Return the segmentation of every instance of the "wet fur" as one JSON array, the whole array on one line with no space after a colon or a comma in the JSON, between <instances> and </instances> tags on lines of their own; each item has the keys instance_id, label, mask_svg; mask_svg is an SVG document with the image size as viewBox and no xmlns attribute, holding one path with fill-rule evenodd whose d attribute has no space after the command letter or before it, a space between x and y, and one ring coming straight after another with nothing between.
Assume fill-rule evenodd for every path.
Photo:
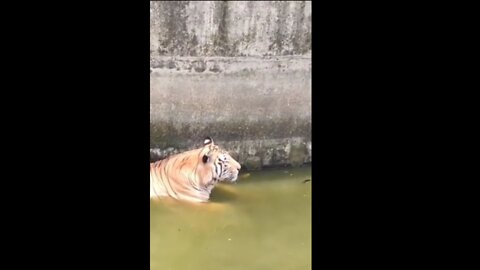
<instances>
[{"instance_id":1,"label":"wet fur","mask_svg":"<svg viewBox=\"0 0 480 270\"><path fill-rule=\"evenodd\" d=\"M201 148L181 153L150 164L150 195L151 199L163 197L171 197L180 200L195 202L208 202L212 190L219 181L234 182L238 177L238 173L240 169L240 164L236 161L225 151L214 144L212 139L205 140L205 145Z\"/></svg>"}]
</instances>

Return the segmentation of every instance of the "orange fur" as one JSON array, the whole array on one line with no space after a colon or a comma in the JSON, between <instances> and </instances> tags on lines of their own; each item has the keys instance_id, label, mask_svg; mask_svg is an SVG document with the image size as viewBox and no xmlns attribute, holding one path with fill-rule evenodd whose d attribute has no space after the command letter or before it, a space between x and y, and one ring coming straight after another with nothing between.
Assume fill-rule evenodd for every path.
<instances>
[{"instance_id":1,"label":"orange fur","mask_svg":"<svg viewBox=\"0 0 480 270\"><path fill-rule=\"evenodd\" d=\"M210 194L216 183L220 181L227 181L231 182L236 181L241 166L225 151L213 144L212 140L207 143L201 148L177 154L156 162L150 164L150 195L151 199L168 196L176 199L197 202L205 202L209 200Z\"/></svg>"}]
</instances>

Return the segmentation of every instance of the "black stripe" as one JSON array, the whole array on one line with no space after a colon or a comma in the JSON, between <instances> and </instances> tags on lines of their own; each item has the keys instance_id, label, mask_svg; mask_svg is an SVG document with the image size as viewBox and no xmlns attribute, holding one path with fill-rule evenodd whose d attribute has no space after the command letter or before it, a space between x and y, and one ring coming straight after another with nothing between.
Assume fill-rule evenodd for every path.
<instances>
[{"instance_id":1,"label":"black stripe","mask_svg":"<svg viewBox=\"0 0 480 270\"><path fill-rule=\"evenodd\" d=\"M220 172L218 173L217 171L217 178L221 178L222 174L223 167L222 162L218 162L218 164L220 167Z\"/></svg>"}]
</instances>

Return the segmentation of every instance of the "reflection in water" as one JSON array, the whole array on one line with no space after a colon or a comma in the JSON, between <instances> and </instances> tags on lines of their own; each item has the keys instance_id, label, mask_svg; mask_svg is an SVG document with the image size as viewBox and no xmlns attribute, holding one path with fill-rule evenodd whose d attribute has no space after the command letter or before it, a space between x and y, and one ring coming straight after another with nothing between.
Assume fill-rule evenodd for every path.
<instances>
[{"instance_id":1,"label":"reflection in water","mask_svg":"<svg viewBox=\"0 0 480 270\"><path fill-rule=\"evenodd\" d=\"M190 203L167 199L150 202L150 258L152 270L224 269L311 269L311 182L311 171L310 167L296 169L284 169L245 173L241 175L237 184L220 184L214 189L209 203Z\"/></svg>"}]
</instances>

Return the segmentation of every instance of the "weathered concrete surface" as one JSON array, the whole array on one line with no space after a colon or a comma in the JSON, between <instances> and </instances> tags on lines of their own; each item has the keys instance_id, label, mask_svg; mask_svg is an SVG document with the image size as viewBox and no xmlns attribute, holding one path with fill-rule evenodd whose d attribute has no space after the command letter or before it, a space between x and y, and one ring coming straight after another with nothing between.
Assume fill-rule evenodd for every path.
<instances>
[{"instance_id":1,"label":"weathered concrete surface","mask_svg":"<svg viewBox=\"0 0 480 270\"><path fill-rule=\"evenodd\" d=\"M150 3L150 48L152 56L250 56L281 55L301 55L311 50L311 1L305 1L159 1Z\"/></svg>"},{"instance_id":2,"label":"weathered concrete surface","mask_svg":"<svg viewBox=\"0 0 480 270\"><path fill-rule=\"evenodd\" d=\"M227 149L246 169L257 169L267 166L289 165L296 166L311 161L311 80L310 31L311 7L310 2L188 2L151 2L151 17L150 130L151 160L162 158L173 153L199 147L204 136L210 136L220 145Z\"/></svg>"}]
</instances>

